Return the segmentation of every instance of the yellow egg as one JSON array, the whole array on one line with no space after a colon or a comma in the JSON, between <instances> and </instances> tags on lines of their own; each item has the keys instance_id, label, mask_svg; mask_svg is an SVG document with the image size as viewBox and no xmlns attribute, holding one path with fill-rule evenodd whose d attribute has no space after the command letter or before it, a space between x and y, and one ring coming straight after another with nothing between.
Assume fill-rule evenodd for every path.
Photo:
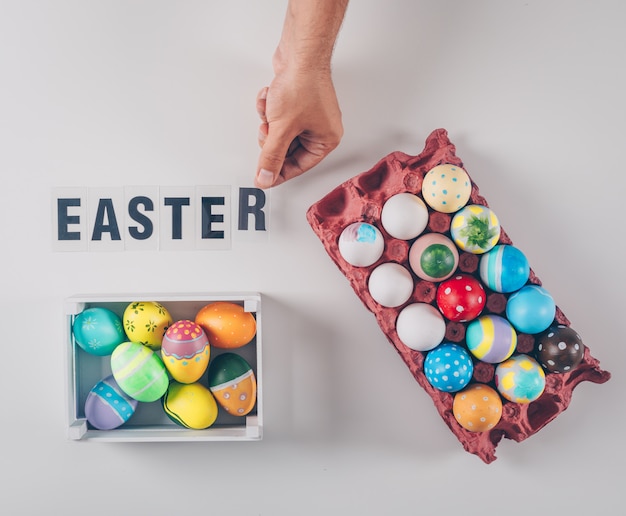
<instances>
[{"instance_id":1,"label":"yellow egg","mask_svg":"<svg viewBox=\"0 0 626 516\"><path fill-rule=\"evenodd\" d=\"M134 302L128 305L125 310L123 316L123 325L127 336L130 341L144 344L154 350L161 347L163 337L167 329L173 322L173 320L168 310L161 304L157 302L147 301L149 302Z\"/></svg>"},{"instance_id":2,"label":"yellow egg","mask_svg":"<svg viewBox=\"0 0 626 516\"><path fill-rule=\"evenodd\" d=\"M204 429L210 427L214 423L217 418L218 412L218 406L213 396L209 390L200 383L184 384L174 381L172 381L162 400L162 404L165 412L170 419L179 425L193 429Z\"/></svg>"},{"instance_id":3,"label":"yellow egg","mask_svg":"<svg viewBox=\"0 0 626 516\"><path fill-rule=\"evenodd\" d=\"M162 340L161 356L166 367L174 379L181 383L193 383L199 380L207 368L210 356L210 348L208 338L200 326L191 320L182 320L176 322L169 327Z\"/></svg>"},{"instance_id":4,"label":"yellow egg","mask_svg":"<svg viewBox=\"0 0 626 516\"><path fill-rule=\"evenodd\" d=\"M195 322L201 326L205 332L211 345L220 348L236 348L241 347L247 344L253 339L256 334L256 321L252 313L244 311L243 307L235 303L221 301L211 303L203 307L196 315Z\"/></svg>"}]
</instances>

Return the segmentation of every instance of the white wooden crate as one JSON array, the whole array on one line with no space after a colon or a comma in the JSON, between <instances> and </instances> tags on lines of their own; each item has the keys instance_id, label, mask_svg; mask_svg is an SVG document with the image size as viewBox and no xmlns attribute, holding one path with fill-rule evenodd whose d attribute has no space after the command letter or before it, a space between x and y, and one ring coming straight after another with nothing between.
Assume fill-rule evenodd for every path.
<instances>
[{"instance_id":1,"label":"white wooden crate","mask_svg":"<svg viewBox=\"0 0 626 516\"><path fill-rule=\"evenodd\" d=\"M263 426L262 407L262 366L261 362L262 336L261 295L257 293L222 293L162 294L158 293L134 294L120 295L75 295L66 299L64 306L66 331L65 342L67 353L67 400L68 436L70 440L128 441L249 441L261 439ZM220 408L216 422L209 428L202 430L187 429L176 424L167 417L159 400L149 403L139 403L135 414L122 426L113 430L97 430L88 424L84 411L85 400L93 386L111 373L110 356L95 356L84 351L74 340L72 330L74 318L85 309L91 307L102 307L110 309L121 317L126 306L135 301L158 301L166 307L175 321L183 319L194 319L196 313L207 304L218 301L225 301L241 304L246 312L254 313L257 326L256 336L248 345L232 350L223 350L211 347L211 358L225 351L235 352L244 358L251 366L255 373L257 384L257 401L253 410L246 416L239 417L230 415ZM200 381L206 385L206 373Z\"/></svg>"}]
</instances>

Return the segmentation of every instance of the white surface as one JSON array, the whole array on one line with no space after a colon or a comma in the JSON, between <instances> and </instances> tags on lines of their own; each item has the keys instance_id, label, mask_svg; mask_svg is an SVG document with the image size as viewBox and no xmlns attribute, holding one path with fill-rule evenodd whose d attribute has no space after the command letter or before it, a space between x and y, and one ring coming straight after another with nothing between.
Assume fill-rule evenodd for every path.
<instances>
[{"instance_id":1,"label":"white surface","mask_svg":"<svg viewBox=\"0 0 626 516\"><path fill-rule=\"evenodd\" d=\"M625 351L622 325L624 248L617 214L623 211L626 90L624 4L618 1L352 1L336 50L335 74L346 130L343 144L317 170L272 192L271 233L268 243L243 244L226 251L53 253L51 241L50 202L52 187L180 186L250 183L257 159L255 95L271 78L271 56L281 28L285 2L251 0L232 2L174 1L42 1L0 0L0 168L3 180L0 237L3 242L0 309L4 315L2 471L0 498L11 514L181 514L205 511L222 515L412 514L509 512L615 512L620 505L625 461L623 396ZM579 385L569 409L538 434L520 445L506 440L497 448L498 458L491 466L464 452L324 250L305 221L305 209L345 179L366 170L392 150L418 154L428 132L445 126L465 165L509 233L612 378L606 385ZM63 298L75 293L243 291L264 293L265 439L256 443L146 444L87 443L67 441L64 408Z\"/></svg>"}]
</instances>

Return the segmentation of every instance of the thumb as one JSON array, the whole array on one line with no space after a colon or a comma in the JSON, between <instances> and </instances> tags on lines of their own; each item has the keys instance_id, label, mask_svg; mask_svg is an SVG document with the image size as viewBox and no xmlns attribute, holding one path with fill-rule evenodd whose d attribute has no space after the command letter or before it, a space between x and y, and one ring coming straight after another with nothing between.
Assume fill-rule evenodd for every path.
<instances>
[{"instance_id":1,"label":"thumb","mask_svg":"<svg viewBox=\"0 0 626 516\"><path fill-rule=\"evenodd\" d=\"M268 188L274 185L280 174L291 142L293 138L289 137L286 133L279 131L277 132L276 128L272 127L264 141L258 163L255 181L256 186L260 188Z\"/></svg>"}]
</instances>

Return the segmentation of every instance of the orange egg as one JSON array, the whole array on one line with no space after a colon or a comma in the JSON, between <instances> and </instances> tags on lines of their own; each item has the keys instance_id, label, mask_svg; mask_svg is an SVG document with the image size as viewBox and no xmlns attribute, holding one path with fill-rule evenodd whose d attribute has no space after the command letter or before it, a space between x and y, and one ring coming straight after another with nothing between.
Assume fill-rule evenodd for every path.
<instances>
[{"instance_id":1,"label":"orange egg","mask_svg":"<svg viewBox=\"0 0 626 516\"><path fill-rule=\"evenodd\" d=\"M473 432L482 432L492 429L500 420L502 413L502 401L499 395L494 389L487 385L479 383L476 383L469 386L465 389L456 393L453 403L453 413L455 418L460 425L466 429Z\"/></svg>"},{"instance_id":2,"label":"orange egg","mask_svg":"<svg viewBox=\"0 0 626 516\"><path fill-rule=\"evenodd\" d=\"M245 311L241 305L229 302L220 301L211 303L200 309L196 316L195 321L205 332L211 345L217 348L221 348L232 349L241 347L251 342L256 334L256 321L253 314Z\"/></svg>"}]
</instances>

